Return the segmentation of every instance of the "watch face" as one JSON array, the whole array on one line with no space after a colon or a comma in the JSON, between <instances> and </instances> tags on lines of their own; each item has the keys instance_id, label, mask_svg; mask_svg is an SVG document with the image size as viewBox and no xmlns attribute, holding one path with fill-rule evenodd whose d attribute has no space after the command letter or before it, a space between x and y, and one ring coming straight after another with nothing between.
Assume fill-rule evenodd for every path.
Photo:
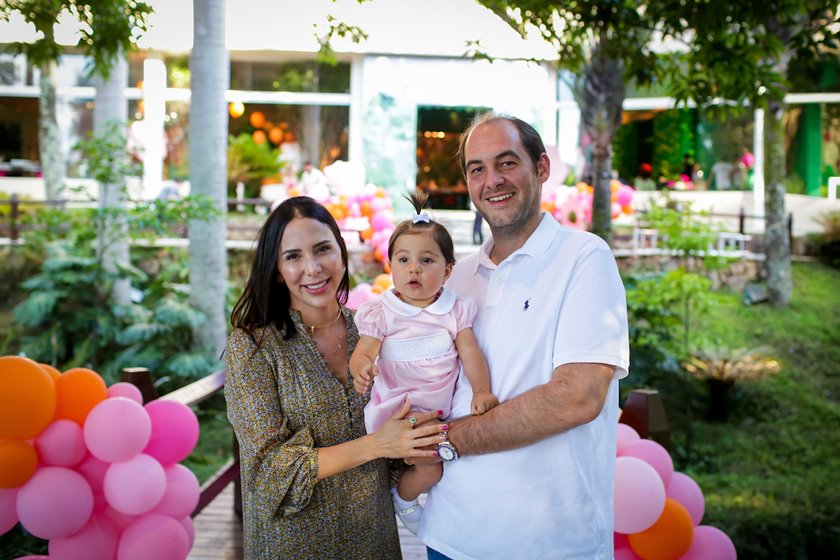
<instances>
[{"instance_id":1,"label":"watch face","mask_svg":"<svg viewBox=\"0 0 840 560\"><path fill-rule=\"evenodd\" d=\"M444 443L440 443L437 447L437 451L442 460L446 461L450 461L455 459L455 453L451 446Z\"/></svg>"}]
</instances>

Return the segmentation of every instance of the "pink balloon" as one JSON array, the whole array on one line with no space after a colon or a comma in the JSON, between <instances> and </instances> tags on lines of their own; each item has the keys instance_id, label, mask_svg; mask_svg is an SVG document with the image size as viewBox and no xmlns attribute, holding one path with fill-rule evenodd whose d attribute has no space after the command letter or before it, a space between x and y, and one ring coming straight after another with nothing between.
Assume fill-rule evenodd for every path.
<instances>
[{"instance_id":1,"label":"pink balloon","mask_svg":"<svg viewBox=\"0 0 840 560\"><path fill-rule=\"evenodd\" d=\"M631 442L624 446L618 456L639 458L652 466L660 476L664 485L668 486L674 471L673 462L667 450L657 442L647 439L641 439L638 441Z\"/></svg>"},{"instance_id":2,"label":"pink balloon","mask_svg":"<svg viewBox=\"0 0 840 560\"><path fill-rule=\"evenodd\" d=\"M187 406L179 402L168 400L155 400L145 406L152 423L151 439L143 452L155 458L164 466L179 462L189 456L197 444L199 433L199 424L195 413Z\"/></svg>"},{"instance_id":3,"label":"pink balloon","mask_svg":"<svg viewBox=\"0 0 840 560\"><path fill-rule=\"evenodd\" d=\"M633 457L617 457L616 462L614 492L614 528L616 532L628 534L640 532L650 527L658 519L665 507L665 489L661 479L652 466L640 459Z\"/></svg>"},{"instance_id":4,"label":"pink balloon","mask_svg":"<svg viewBox=\"0 0 840 560\"><path fill-rule=\"evenodd\" d=\"M165 469L166 479L166 490L160 503L151 511L178 519L189 516L193 512L199 501L200 495L200 487L198 479L190 469L180 464L173 464Z\"/></svg>"},{"instance_id":5,"label":"pink balloon","mask_svg":"<svg viewBox=\"0 0 840 560\"><path fill-rule=\"evenodd\" d=\"M689 550L678 560L737 560L737 555L735 547L728 535L716 527L700 525L694 528L692 544Z\"/></svg>"},{"instance_id":6,"label":"pink balloon","mask_svg":"<svg viewBox=\"0 0 840 560\"><path fill-rule=\"evenodd\" d=\"M142 394L139 388L131 383L123 382L119 382L108 387L107 392L108 397L124 397L143 405L143 399Z\"/></svg>"},{"instance_id":7,"label":"pink balloon","mask_svg":"<svg viewBox=\"0 0 840 560\"><path fill-rule=\"evenodd\" d=\"M139 518L138 516L125 514L120 512L109 506L102 513L102 515L108 518L115 526L119 532Z\"/></svg>"},{"instance_id":8,"label":"pink balloon","mask_svg":"<svg viewBox=\"0 0 840 560\"><path fill-rule=\"evenodd\" d=\"M106 499L112 507L122 513L130 515L138 515L148 512L160 502L166 489L166 476L163 468L159 462L151 456L142 453L128 461L111 464L105 476L103 487Z\"/></svg>"},{"instance_id":9,"label":"pink balloon","mask_svg":"<svg viewBox=\"0 0 840 560\"><path fill-rule=\"evenodd\" d=\"M644 560L639 556L638 556L629 546L614 550L614 560Z\"/></svg>"},{"instance_id":10,"label":"pink balloon","mask_svg":"<svg viewBox=\"0 0 840 560\"><path fill-rule=\"evenodd\" d=\"M371 226L374 231L381 231L390 226L393 220L391 216L388 212L384 210L373 215L371 219Z\"/></svg>"},{"instance_id":11,"label":"pink balloon","mask_svg":"<svg viewBox=\"0 0 840 560\"><path fill-rule=\"evenodd\" d=\"M157 514L147 514L138 519L124 530L118 546L118 560L146 560L150 559L161 560L184 560L189 552L189 538L185 529L179 521L169 517Z\"/></svg>"},{"instance_id":12,"label":"pink balloon","mask_svg":"<svg viewBox=\"0 0 840 560\"><path fill-rule=\"evenodd\" d=\"M49 556L43 555L25 555L27 556L22 556L15 559L16 560L50 560Z\"/></svg>"},{"instance_id":13,"label":"pink balloon","mask_svg":"<svg viewBox=\"0 0 840 560\"><path fill-rule=\"evenodd\" d=\"M367 283L360 283L350 290L346 306L351 309L357 310L362 303L376 300L379 296L372 291L372 286Z\"/></svg>"},{"instance_id":14,"label":"pink balloon","mask_svg":"<svg viewBox=\"0 0 840 560\"><path fill-rule=\"evenodd\" d=\"M124 397L113 397L106 399L95 406L87 416L84 426L84 440L91 453L99 459L108 462L120 462L127 461L140 453L149 442L152 431L152 422L143 406L134 401Z\"/></svg>"},{"instance_id":15,"label":"pink balloon","mask_svg":"<svg viewBox=\"0 0 840 560\"><path fill-rule=\"evenodd\" d=\"M699 525L703 517L705 509L705 500L701 489L697 483L689 476L680 472L674 472L672 476L670 484L666 487L666 496L675 500L684 506L689 513L695 526Z\"/></svg>"},{"instance_id":16,"label":"pink balloon","mask_svg":"<svg viewBox=\"0 0 840 560\"><path fill-rule=\"evenodd\" d=\"M614 550L617 550L621 548L630 547L629 539L626 534L615 532L613 533L614 539Z\"/></svg>"},{"instance_id":17,"label":"pink balloon","mask_svg":"<svg viewBox=\"0 0 840 560\"><path fill-rule=\"evenodd\" d=\"M112 560L116 553L119 534L116 526L105 515L93 515L86 525L78 532L66 538L55 539L49 540L49 556L51 560Z\"/></svg>"},{"instance_id":18,"label":"pink balloon","mask_svg":"<svg viewBox=\"0 0 840 560\"><path fill-rule=\"evenodd\" d=\"M78 472L86 479L94 493L102 492L105 474L110 466L110 463L101 460L92 455L89 455L74 469Z\"/></svg>"},{"instance_id":19,"label":"pink balloon","mask_svg":"<svg viewBox=\"0 0 840 560\"><path fill-rule=\"evenodd\" d=\"M16 526L19 520L17 515L16 502L18 492L18 488L0 489L0 535L4 534Z\"/></svg>"},{"instance_id":20,"label":"pink balloon","mask_svg":"<svg viewBox=\"0 0 840 560\"><path fill-rule=\"evenodd\" d=\"M628 205L632 201L634 190L630 187L626 185L622 185L618 190L617 195L617 202L622 206Z\"/></svg>"},{"instance_id":21,"label":"pink balloon","mask_svg":"<svg viewBox=\"0 0 840 560\"><path fill-rule=\"evenodd\" d=\"M65 419L59 419L50 423L35 440L35 445L40 463L44 465L63 467L72 467L78 464L84 457L86 453L82 429L76 422Z\"/></svg>"},{"instance_id":22,"label":"pink balloon","mask_svg":"<svg viewBox=\"0 0 840 560\"><path fill-rule=\"evenodd\" d=\"M68 537L81 529L87 522L93 510L93 492L84 477L73 470L59 467L42 467L21 487L17 497L16 505L20 521L24 528L35 536L44 539Z\"/></svg>"},{"instance_id":23,"label":"pink balloon","mask_svg":"<svg viewBox=\"0 0 840 560\"><path fill-rule=\"evenodd\" d=\"M184 528L187 534L189 541L189 548L191 549L194 543L195 539L195 528L194 523L191 517L185 517L180 519L180 523Z\"/></svg>"},{"instance_id":24,"label":"pink balloon","mask_svg":"<svg viewBox=\"0 0 840 560\"><path fill-rule=\"evenodd\" d=\"M620 455L624 447L628 444L634 441L638 441L640 437L637 431L630 426L619 422L617 428L617 454Z\"/></svg>"}]
</instances>

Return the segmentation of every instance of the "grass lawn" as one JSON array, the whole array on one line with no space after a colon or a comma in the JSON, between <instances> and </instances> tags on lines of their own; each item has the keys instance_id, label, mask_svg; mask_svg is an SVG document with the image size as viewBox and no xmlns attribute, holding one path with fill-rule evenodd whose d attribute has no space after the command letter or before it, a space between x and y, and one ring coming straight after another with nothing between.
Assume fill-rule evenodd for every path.
<instances>
[{"instance_id":1,"label":"grass lawn","mask_svg":"<svg viewBox=\"0 0 840 560\"><path fill-rule=\"evenodd\" d=\"M739 293L715 292L716 304L701 322L707 334L732 348L770 347L771 356L782 362L781 372L766 379L737 383L730 397L730 413L727 422L692 421L692 450L688 455L685 415L673 407L677 399L663 394L674 427L672 453L678 468L695 478L705 493L706 511L703 523L718 526L732 537L741 558L840 558L840 488L835 481L840 468L840 366L840 271L814 263L798 263L793 266L794 295L788 309L776 309L766 304L744 307ZM692 400L701 418L706 396L701 385Z\"/></svg>"}]
</instances>

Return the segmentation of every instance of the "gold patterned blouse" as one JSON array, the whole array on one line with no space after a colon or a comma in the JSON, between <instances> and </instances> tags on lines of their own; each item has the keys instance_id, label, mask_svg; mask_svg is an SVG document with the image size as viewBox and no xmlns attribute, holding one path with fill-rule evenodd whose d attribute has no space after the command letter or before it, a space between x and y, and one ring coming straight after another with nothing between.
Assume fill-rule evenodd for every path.
<instances>
[{"instance_id":1,"label":"gold patterned blouse","mask_svg":"<svg viewBox=\"0 0 840 560\"><path fill-rule=\"evenodd\" d=\"M399 540L389 489L389 473L387 460L373 461L318 482L317 448L336 445L365 435L363 412L368 397L357 393L349 383L346 387L329 371L326 363L302 324L298 312L291 311L298 332L289 340L283 340L280 330L273 325L257 332L257 338L264 337L260 350L243 330L235 329L229 337L226 350L227 370L225 389L228 415L240 444L243 509L243 539L245 559L401 559ZM359 340L351 311L343 307L343 318L347 328L348 356Z\"/></svg>"}]
</instances>

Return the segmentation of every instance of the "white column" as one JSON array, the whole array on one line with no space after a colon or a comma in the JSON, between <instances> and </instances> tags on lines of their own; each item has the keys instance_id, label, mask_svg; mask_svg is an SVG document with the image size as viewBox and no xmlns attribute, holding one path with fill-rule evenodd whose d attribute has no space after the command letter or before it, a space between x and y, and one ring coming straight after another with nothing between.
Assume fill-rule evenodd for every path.
<instances>
[{"instance_id":1,"label":"white column","mask_svg":"<svg viewBox=\"0 0 840 560\"><path fill-rule=\"evenodd\" d=\"M348 160L364 168L364 142L363 133L364 103L364 86L363 82L365 59L364 55L357 54L352 57L351 68L350 93L351 97L349 114L348 149Z\"/></svg>"},{"instance_id":2,"label":"white column","mask_svg":"<svg viewBox=\"0 0 840 560\"><path fill-rule=\"evenodd\" d=\"M753 153L754 157L753 178L753 215L764 218L764 196L765 192L764 169L765 158L764 153L764 109L756 109L754 112L754 124Z\"/></svg>"},{"instance_id":3,"label":"white column","mask_svg":"<svg viewBox=\"0 0 840 560\"><path fill-rule=\"evenodd\" d=\"M154 198L160 193L162 187L163 171L163 163L165 155L165 145L164 126L165 110L166 70L164 63L160 60L152 59L145 59L144 64L143 99L144 103L144 119L142 129L142 144L144 148L143 159L143 198L147 200Z\"/></svg>"}]
</instances>

